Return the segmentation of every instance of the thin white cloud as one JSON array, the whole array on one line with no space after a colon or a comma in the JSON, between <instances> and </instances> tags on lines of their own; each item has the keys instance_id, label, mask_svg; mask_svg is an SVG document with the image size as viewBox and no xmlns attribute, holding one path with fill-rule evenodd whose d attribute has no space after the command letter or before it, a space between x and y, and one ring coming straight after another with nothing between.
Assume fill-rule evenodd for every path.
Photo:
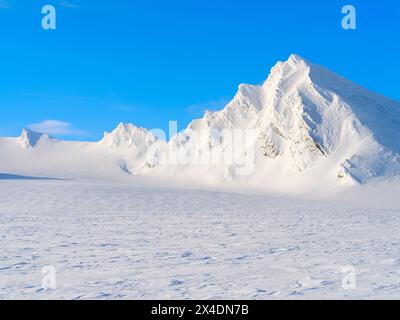
<instances>
[{"instance_id":1,"label":"thin white cloud","mask_svg":"<svg viewBox=\"0 0 400 320\"><path fill-rule=\"evenodd\" d=\"M59 1L58 4L59 5L64 7L67 8L75 9L80 7L80 5L70 2L71 1L61 0L63 1Z\"/></svg>"},{"instance_id":2,"label":"thin white cloud","mask_svg":"<svg viewBox=\"0 0 400 320\"><path fill-rule=\"evenodd\" d=\"M11 6L9 2L5 0L0 0L0 9L7 9L11 8Z\"/></svg>"},{"instance_id":3,"label":"thin white cloud","mask_svg":"<svg viewBox=\"0 0 400 320\"><path fill-rule=\"evenodd\" d=\"M45 120L40 123L34 124L29 125L28 128L31 130L38 132L47 134L52 136L63 135L69 135L80 136L88 134L85 131L74 128L70 123L67 123L62 121L54 120Z\"/></svg>"}]
</instances>

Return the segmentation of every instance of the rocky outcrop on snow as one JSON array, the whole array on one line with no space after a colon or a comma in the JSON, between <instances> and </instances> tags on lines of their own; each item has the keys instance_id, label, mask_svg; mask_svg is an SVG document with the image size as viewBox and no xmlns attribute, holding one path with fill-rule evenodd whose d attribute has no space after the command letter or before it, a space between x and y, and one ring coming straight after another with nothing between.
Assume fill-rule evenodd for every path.
<instances>
[{"instance_id":1,"label":"rocky outcrop on snow","mask_svg":"<svg viewBox=\"0 0 400 320\"><path fill-rule=\"evenodd\" d=\"M297 190L312 184L322 186L360 183L364 184L375 178L399 176L400 172L400 104L365 89L335 74L296 55L291 55L287 61L276 63L266 81L260 85L240 85L238 91L230 103L221 111L205 113L203 118L192 121L186 129L176 135L168 142L160 140L151 131L128 124L121 123L98 143L77 143L52 140L36 157L46 157L46 152L52 152L62 158L66 168L68 156L61 156L65 148L73 149L75 153L85 150L85 161L90 158L90 165L98 158L109 159L124 173L188 179L199 182L235 183L265 187L278 186L284 190L288 185ZM18 141L20 148L33 149L48 136L25 129ZM12 140L0 139L0 150L10 144ZM102 163L101 168L108 166Z\"/></svg>"}]
</instances>

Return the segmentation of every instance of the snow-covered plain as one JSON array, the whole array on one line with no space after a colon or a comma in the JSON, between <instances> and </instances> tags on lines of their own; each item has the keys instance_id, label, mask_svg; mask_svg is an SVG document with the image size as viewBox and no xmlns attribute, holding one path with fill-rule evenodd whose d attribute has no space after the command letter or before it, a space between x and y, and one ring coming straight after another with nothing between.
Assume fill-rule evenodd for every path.
<instances>
[{"instance_id":1,"label":"snow-covered plain","mask_svg":"<svg viewBox=\"0 0 400 320\"><path fill-rule=\"evenodd\" d=\"M400 298L400 204L395 198L400 188L394 189L394 184L377 186L370 189L353 190L354 195L344 194L322 200L304 199L240 193L192 190L168 187L143 186L139 183L108 183L67 180L38 180L2 175L0 179L0 299L233 299L390 298ZM41 270L47 265L56 269L56 289L43 291ZM343 279L350 274L353 267L356 274L355 290L342 285Z\"/></svg>"}]
</instances>

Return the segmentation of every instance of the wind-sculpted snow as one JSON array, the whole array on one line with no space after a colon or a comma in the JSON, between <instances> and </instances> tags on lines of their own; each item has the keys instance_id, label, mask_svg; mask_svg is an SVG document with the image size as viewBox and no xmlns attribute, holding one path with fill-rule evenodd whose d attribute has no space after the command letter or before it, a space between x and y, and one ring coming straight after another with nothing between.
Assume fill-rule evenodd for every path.
<instances>
[{"instance_id":1,"label":"wind-sculpted snow","mask_svg":"<svg viewBox=\"0 0 400 320\"><path fill-rule=\"evenodd\" d=\"M70 181L20 180L0 180L0 299L257 299L400 298L400 206L387 203L380 197L379 208L367 203L373 193L360 198L358 204L347 204L340 196L325 202L290 199L260 195L240 194L174 189L163 187L144 187L130 184L86 183ZM55 288L46 290L41 286L45 275L42 270L54 270ZM398 189L391 192L393 200Z\"/></svg>"}]
</instances>

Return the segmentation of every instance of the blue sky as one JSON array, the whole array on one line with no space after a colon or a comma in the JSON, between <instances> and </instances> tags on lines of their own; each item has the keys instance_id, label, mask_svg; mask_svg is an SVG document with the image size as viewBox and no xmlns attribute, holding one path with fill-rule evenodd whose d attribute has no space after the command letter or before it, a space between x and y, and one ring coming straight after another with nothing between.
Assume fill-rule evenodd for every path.
<instances>
[{"instance_id":1,"label":"blue sky","mask_svg":"<svg viewBox=\"0 0 400 320\"><path fill-rule=\"evenodd\" d=\"M286 60L292 52L324 66L366 87L396 100L400 100L400 3L391 0L345 1L288 0L284 1L244 0L182 0L176 1L146 0L67 0L0 0L0 38L2 42L0 53L0 136L19 135L21 128L44 122L57 136L69 139L96 140L101 138L103 131L112 130L120 121L129 122L149 128L168 128L168 120L177 120L181 130L192 118L201 116L204 109L219 109L233 97L240 83L258 84L264 81L273 65L279 60ZM57 30L45 32L41 27L41 8L48 3L57 8ZM357 30L346 31L341 28L341 8L346 4L353 4L357 10Z\"/></svg>"}]
</instances>

